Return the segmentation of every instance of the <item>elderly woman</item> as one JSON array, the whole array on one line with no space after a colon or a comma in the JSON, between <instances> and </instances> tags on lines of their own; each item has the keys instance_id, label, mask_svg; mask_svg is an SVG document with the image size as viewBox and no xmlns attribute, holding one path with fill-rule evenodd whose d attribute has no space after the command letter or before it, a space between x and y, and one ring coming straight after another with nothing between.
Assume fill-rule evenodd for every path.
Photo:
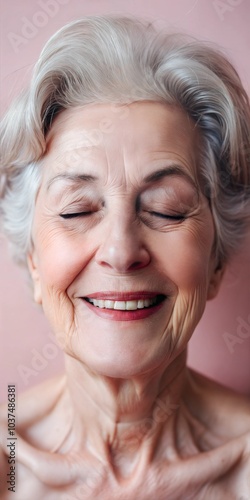
<instances>
[{"instance_id":1,"label":"elderly woman","mask_svg":"<svg viewBox=\"0 0 250 500\"><path fill-rule=\"evenodd\" d=\"M91 17L67 25L49 40L36 65L30 88L12 107L3 123L3 163L1 197L2 225L19 263L28 265L33 284L35 301L41 305L65 354L65 374L21 396L18 408L18 474L15 494L7 481L2 498L21 500L84 499L117 500L242 499L250 496L250 406L248 401L185 367L187 344L204 311L206 301L216 297L227 261L240 244L249 220L249 109L247 97L232 66L220 53L192 39L157 32L152 25L129 18ZM9 470L7 440L3 438L2 463L7 478ZM3 433L7 433L7 423L2 420Z\"/></svg>"}]
</instances>

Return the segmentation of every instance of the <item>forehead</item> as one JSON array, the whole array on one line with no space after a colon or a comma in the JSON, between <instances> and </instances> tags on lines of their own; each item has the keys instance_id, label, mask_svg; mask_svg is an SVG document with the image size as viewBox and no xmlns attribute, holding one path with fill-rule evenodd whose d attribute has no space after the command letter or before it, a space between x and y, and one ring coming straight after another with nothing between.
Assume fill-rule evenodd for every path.
<instances>
[{"instance_id":1,"label":"forehead","mask_svg":"<svg viewBox=\"0 0 250 500\"><path fill-rule=\"evenodd\" d=\"M198 136L198 132L193 122L184 111L177 107L155 102L144 101L127 105L99 104L88 105L63 111L55 120L47 137L47 149L46 156L51 160L52 170L54 161L54 170L60 170L62 162L70 170L98 159L105 159L110 168L115 163L116 170L122 160L123 166L143 167L141 161L146 161L166 159L178 161L185 167L192 170L195 177Z\"/></svg>"}]
</instances>

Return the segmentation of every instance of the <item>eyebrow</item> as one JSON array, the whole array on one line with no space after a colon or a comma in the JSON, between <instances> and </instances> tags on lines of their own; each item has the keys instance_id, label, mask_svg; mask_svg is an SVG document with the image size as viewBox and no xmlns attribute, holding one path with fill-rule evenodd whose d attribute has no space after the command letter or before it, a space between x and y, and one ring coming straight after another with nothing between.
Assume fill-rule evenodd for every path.
<instances>
[{"instance_id":1,"label":"eyebrow","mask_svg":"<svg viewBox=\"0 0 250 500\"><path fill-rule=\"evenodd\" d=\"M178 176L183 177L197 189L197 186L194 179L180 166L176 164L165 167L161 168L161 169L150 174L145 178L144 177L144 182L147 183L156 182L168 176Z\"/></svg>"},{"instance_id":2,"label":"eyebrow","mask_svg":"<svg viewBox=\"0 0 250 500\"><path fill-rule=\"evenodd\" d=\"M95 176L88 174L74 174L62 173L57 175L48 181L47 186L46 186L48 191L49 190L51 186L55 181L60 180L67 180L76 183L80 182L78 181L85 182L93 182L99 179Z\"/></svg>"}]
</instances>

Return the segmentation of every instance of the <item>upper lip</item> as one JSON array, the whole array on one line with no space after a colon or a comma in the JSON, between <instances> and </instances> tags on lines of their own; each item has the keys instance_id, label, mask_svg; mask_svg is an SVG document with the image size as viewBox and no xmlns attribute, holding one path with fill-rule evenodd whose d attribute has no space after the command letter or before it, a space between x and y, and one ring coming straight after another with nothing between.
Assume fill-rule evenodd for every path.
<instances>
[{"instance_id":1,"label":"upper lip","mask_svg":"<svg viewBox=\"0 0 250 500\"><path fill-rule=\"evenodd\" d=\"M132 292L117 292L112 291L108 292L98 292L87 295L83 298L90 298L100 300L108 300L121 301L140 300L153 298L157 296L162 295L163 297L164 294L157 292L144 291Z\"/></svg>"}]
</instances>

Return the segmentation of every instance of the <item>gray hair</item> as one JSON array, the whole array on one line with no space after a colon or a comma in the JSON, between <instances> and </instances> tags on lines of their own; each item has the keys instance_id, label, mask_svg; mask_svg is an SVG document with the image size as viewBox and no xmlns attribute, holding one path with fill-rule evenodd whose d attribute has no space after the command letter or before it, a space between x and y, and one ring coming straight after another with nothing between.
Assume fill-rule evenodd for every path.
<instances>
[{"instance_id":1,"label":"gray hair","mask_svg":"<svg viewBox=\"0 0 250 500\"><path fill-rule=\"evenodd\" d=\"M31 227L36 195L41 181L41 163L46 150L46 136L56 115L68 108L94 103L108 103L127 104L137 101L148 100L177 105L187 113L199 129L202 137L202 145L200 152L200 167L204 192L209 200L216 230L215 247L220 264L225 262L238 247L246 230L250 217L249 187L250 183L250 113L248 99L235 70L222 53L208 45L189 37L156 31L152 23L127 17L95 16L72 22L61 29L47 42L35 66L30 86L12 105L2 123L2 161L0 183L0 209L2 229L10 241L14 258L20 263L26 264L26 256L31 246Z\"/></svg>"}]
</instances>

